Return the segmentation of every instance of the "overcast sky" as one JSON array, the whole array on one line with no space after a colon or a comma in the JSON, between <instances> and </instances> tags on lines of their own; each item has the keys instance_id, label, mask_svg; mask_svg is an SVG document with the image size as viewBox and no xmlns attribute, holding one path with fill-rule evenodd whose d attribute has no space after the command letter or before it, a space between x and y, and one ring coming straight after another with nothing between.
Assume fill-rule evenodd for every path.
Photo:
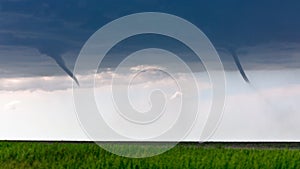
<instances>
[{"instance_id":1,"label":"overcast sky","mask_svg":"<svg viewBox=\"0 0 300 169\"><path fill-rule=\"evenodd\" d=\"M139 12L162 12L172 14L184 18L192 23L205 33L217 50L226 71L227 89L227 95L223 118L213 138L219 140L300 140L300 114L299 110L300 90L300 81L298 77L300 70L300 1L295 1L284 2L277 0L270 2L254 1L244 2L237 0L217 1L143 0L124 1L120 0L87 1L83 0L66 1L12 0L0 0L0 139L49 139L86 140L87 136L83 133L77 120L72 98L72 81L70 77L80 50L84 44L93 33L106 24L122 16ZM101 96L108 96L106 87L110 84L109 79L113 76L118 76L120 85L129 75L127 74L117 74L111 71L128 55L144 48L161 48L175 53L195 71L200 94L199 102L208 110L211 85L204 67L201 62L189 48L179 41L172 38L160 35L147 34L134 36L122 41L111 49L101 64L101 69L97 76L98 80L97 87ZM170 86L165 76L144 74L141 84L152 87L160 84L163 89ZM233 58L233 52L237 54L252 85L245 83L238 70ZM80 79L79 83L84 84L95 76L86 73L76 75ZM147 102L141 102L140 96L134 96L138 108L147 106ZM198 131L196 128L188 139L193 140L198 138ZM173 90L168 98L174 98L181 94ZM179 73L175 76L182 79L186 76ZM140 65L133 65L129 69L134 70ZM106 113L111 113L109 107L105 107ZM146 64L141 66L155 66ZM95 71L91 69L86 72Z\"/></svg>"}]
</instances>

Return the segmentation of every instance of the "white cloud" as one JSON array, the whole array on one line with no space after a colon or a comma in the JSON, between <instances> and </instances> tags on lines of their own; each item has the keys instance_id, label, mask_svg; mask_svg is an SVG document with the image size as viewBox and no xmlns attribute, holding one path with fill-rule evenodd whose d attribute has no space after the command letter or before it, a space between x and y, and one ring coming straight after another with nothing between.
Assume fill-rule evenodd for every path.
<instances>
[{"instance_id":1,"label":"white cloud","mask_svg":"<svg viewBox=\"0 0 300 169\"><path fill-rule=\"evenodd\" d=\"M14 100L10 102L5 105L4 106L4 111L13 111L17 109L17 105L21 102L18 100Z\"/></svg>"},{"instance_id":2,"label":"white cloud","mask_svg":"<svg viewBox=\"0 0 300 169\"><path fill-rule=\"evenodd\" d=\"M139 65L137 66L131 67L130 70L133 71L138 71L149 70L153 69L156 70L154 69L160 70L164 70L167 68L155 65Z\"/></svg>"},{"instance_id":3,"label":"white cloud","mask_svg":"<svg viewBox=\"0 0 300 169\"><path fill-rule=\"evenodd\" d=\"M182 96L182 92L178 91L176 91L170 98L170 100L172 100L178 97L181 97Z\"/></svg>"},{"instance_id":4,"label":"white cloud","mask_svg":"<svg viewBox=\"0 0 300 169\"><path fill-rule=\"evenodd\" d=\"M139 67L134 67L130 68L133 72L125 74L120 73L116 73L110 70L105 71L95 74L77 75L81 88L86 88L97 87L110 86L113 78L116 85L128 85L129 81L131 82L131 85L143 84L144 88L148 88L154 86L167 86L177 81L192 81L188 75L183 73L177 73L172 75L174 79L169 76L168 74L161 71L158 71L153 70L140 73L134 71L139 70L149 70L149 68L154 68L154 66L143 66ZM0 78L0 91L19 91L26 90L33 91L37 90L50 91L72 89L72 80L67 76L39 76L37 77L30 77L8 78ZM203 89L211 87L207 75L204 73L197 73L196 77L196 81L198 81L199 87ZM95 84L93 83L95 79ZM162 68L158 68L161 70Z\"/></svg>"}]
</instances>

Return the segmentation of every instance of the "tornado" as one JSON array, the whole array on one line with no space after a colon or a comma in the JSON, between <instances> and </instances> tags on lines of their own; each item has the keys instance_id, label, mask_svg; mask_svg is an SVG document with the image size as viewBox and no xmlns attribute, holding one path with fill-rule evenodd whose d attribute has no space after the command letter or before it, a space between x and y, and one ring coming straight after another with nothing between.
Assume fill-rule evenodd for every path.
<instances>
[{"instance_id":1,"label":"tornado","mask_svg":"<svg viewBox=\"0 0 300 169\"><path fill-rule=\"evenodd\" d=\"M64 53L64 51L61 46L48 44L49 45L46 45L38 46L38 49L41 54L44 54L53 59L61 69L63 69L64 72L75 81L78 86L79 86L79 83L77 79L71 70L67 67L63 58L62 57L62 53ZM52 43L55 44L57 43Z\"/></svg>"},{"instance_id":2,"label":"tornado","mask_svg":"<svg viewBox=\"0 0 300 169\"><path fill-rule=\"evenodd\" d=\"M229 51L233 57L234 61L237 66L238 69L245 82L250 84L250 82L241 64L237 54L236 55L236 51L233 49L229 49Z\"/></svg>"},{"instance_id":3,"label":"tornado","mask_svg":"<svg viewBox=\"0 0 300 169\"><path fill-rule=\"evenodd\" d=\"M57 57L52 57L58 65L58 66L64 70L69 76L70 77L75 81L78 86L79 86L79 83L77 79L71 70L68 69L65 63L65 62L61 56L55 56Z\"/></svg>"}]
</instances>

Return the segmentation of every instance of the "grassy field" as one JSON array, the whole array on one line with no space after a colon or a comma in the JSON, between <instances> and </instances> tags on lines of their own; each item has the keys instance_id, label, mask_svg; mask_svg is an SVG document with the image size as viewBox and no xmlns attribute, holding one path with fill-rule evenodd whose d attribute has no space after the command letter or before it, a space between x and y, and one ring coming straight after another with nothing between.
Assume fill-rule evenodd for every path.
<instances>
[{"instance_id":1,"label":"grassy field","mask_svg":"<svg viewBox=\"0 0 300 169\"><path fill-rule=\"evenodd\" d=\"M228 143L184 144L180 144L163 154L149 158L137 159L126 158L115 155L105 151L93 143L70 143L24 142L0 142L0 168L88 168L238 168L242 169L249 168L274 168L279 169L281 168L300 169L300 151L298 143L292 144L286 143L282 144L274 143L262 144L246 143Z\"/></svg>"}]
</instances>

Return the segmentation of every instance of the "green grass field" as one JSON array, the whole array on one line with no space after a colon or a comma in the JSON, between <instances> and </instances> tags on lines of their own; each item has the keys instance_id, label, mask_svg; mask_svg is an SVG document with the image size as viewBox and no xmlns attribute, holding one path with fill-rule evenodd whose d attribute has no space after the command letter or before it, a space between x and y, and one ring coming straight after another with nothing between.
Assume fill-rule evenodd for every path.
<instances>
[{"instance_id":1,"label":"green grass field","mask_svg":"<svg viewBox=\"0 0 300 169\"><path fill-rule=\"evenodd\" d=\"M121 157L107 152L94 143L70 143L24 142L0 142L0 168L87 168L238 168L242 169L249 168L274 168L278 169L283 168L300 169L300 151L298 144L294 147L287 143L279 145L277 143L261 144L232 144L228 143L194 144L179 144L174 148L160 155L148 158L136 159Z\"/></svg>"}]
</instances>

